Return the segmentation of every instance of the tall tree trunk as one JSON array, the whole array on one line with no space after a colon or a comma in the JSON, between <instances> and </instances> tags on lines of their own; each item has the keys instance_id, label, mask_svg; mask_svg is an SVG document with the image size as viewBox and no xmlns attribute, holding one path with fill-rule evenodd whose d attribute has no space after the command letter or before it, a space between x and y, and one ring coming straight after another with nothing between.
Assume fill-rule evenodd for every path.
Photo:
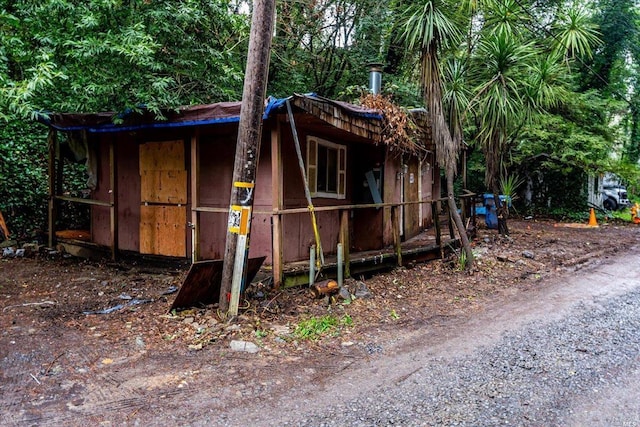
<instances>
[{"instance_id":1,"label":"tall tree trunk","mask_svg":"<svg viewBox=\"0 0 640 427\"><path fill-rule=\"evenodd\" d=\"M509 231L507 223L508 214L508 210L507 206L502 204L499 197L500 191L500 180L502 160L501 154L505 145L506 135L499 133L490 139L488 144L485 144L483 148L485 160L485 183L487 187L494 194L494 202L497 218L498 232L503 236L509 236Z\"/></svg>"},{"instance_id":2,"label":"tall tree trunk","mask_svg":"<svg viewBox=\"0 0 640 427\"><path fill-rule=\"evenodd\" d=\"M438 162L445 170L447 178L447 198L450 214L458 231L466 257L466 268L471 269L474 262L473 252L463 223L455 201L453 183L455 176L460 144L459 138L452 138L451 131L445 119L442 103L442 86L438 61L436 44L432 43L430 47L422 51L422 75L425 103L428 107L432 128L432 136L436 145L436 154Z\"/></svg>"},{"instance_id":3,"label":"tall tree trunk","mask_svg":"<svg viewBox=\"0 0 640 427\"><path fill-rule=\"evenodd\" d=\"M496 208L497 221L498 229L498 233L503 236L508 236L510 234L507 221L509 213L508 208L507 202L503 203L500 200L499 194L499 190L494 190L494 201Z\"/></svg>"}]
</instances>

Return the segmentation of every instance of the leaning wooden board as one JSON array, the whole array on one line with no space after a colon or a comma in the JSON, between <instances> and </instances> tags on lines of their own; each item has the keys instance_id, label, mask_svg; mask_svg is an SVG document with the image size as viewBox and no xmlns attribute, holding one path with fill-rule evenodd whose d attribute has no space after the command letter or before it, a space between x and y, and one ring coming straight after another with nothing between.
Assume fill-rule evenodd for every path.
<instances>
[{"instance_id":1,"label":"leaning wooden board","mask_svg":"<svg viewBox=\"0 0 640 427\"><path fill-rule=\"evenodd\" d=\"M169 311L183 309L194 306L198 304L206 305L218 302L220 294L220 289L222 274L223 260L207 260L193 263ZM248 261L246 278L245 283L250 283L258 272L266 257L261 257L257 258L250 258Z\"/></svg>"}]
</instances>

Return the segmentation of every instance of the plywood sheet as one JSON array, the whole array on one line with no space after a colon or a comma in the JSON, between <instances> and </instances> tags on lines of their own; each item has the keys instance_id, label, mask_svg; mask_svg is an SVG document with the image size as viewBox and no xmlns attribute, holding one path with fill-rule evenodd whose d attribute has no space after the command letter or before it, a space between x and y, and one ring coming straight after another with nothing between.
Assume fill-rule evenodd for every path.
<instances>
[{"instance_id":1,"label":"plywood sheet","mask_svg":"<svg viewBox=\"0 0 640 427\"><path fill-rule=\"evenodd\" d=\"M185 158L184 143L181 139L175 141L147 142L140 145L140 171L151 170L185 170Z\"/></svg>"},{"instance_id":2,"label":"plywood sheet","mask_svg":"<svg viewBox=\"0 0 640 427\"><path fill-rule=\"evenodd\" d=\"M150 254L183 257L186 257L186 206L146 205L142 205L140 209L140 252L144 254Z\"/></svg>"},{"instance_id":3,"label":"plywood sheet","mask_svg":"<svg viewBox=\"0 0 640 427\"><path fill-rule=\"evenodd\" d=\"M179 204L186 204L187 200L187 170L141 170L141 202L156 203Z\"/></svg>"},{"instance_id":4,"label":"plywood sheet","mask_svg":"<svg viewBox=\"0 0 640 427\"><path fill-rule=\"evenodd\" d=\"M219 301L220 289L222 276L223 260L210 260L193 263L169 311L176 309L179 310L200 304L205 305ZM245 284L250 283L256 275L265 259L265 257L253 258L248 260Z\"/></svg>"}]
</instances>

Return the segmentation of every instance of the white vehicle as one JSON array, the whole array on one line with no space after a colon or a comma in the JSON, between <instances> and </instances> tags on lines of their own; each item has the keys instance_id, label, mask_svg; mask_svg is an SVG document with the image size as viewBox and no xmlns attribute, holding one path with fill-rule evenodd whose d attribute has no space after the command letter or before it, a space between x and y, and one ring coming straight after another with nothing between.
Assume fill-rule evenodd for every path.
<instances>
[{"instance_id":1,"label":"white vehicle","mask_svg":"<svg viewBox=\"0 0 640 427\"><path fill-rule=\"evenodd\" d=\"M619 185L614 185L612 186L605 184L602 191L602 205L604 209L609 210L616 210L623 209L630 206L630 202L628 198L626 187Z\"/></svg>"}]
</instances>

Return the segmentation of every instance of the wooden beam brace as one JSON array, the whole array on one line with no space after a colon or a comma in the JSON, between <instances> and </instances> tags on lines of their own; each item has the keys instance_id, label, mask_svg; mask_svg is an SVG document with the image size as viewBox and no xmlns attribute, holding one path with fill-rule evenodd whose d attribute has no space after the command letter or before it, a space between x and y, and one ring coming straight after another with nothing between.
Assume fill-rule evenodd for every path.
<instances>
[{"instance_id":1,"label":"wooden beam brace","mask_svg":"<svg viewBox=\"0 0 640 427\"><path fill-rule=\"evenodd\" d=\"M272 188L272 206L274 211L279 211L283 209L283 176L281 152L280 121L278 120L276 126L271 132L271 166ZM283 260L282 216L279 214L272 214L272 263L273 285L275 289L279 289L282 284L284 267Z\"/></svg>"},{"instance_id":2,"label":"wooden beam brace","mask_svg":"<svg viewBox=\"0 0 640 427\"><path fill-rule=\"evenodd\" d=\"M438 206L438 202L436 201L432 201L431 203L433 220L436 233L436 244L442 249L441 226L440 222Z\"/></svg>"},{"instance_id":3,"label":"wooden beam brace","mask_svg":"<svg viewBox=\"0 0 640 427\"><path fill-rule=\"evenodd\" d=\"M115 137L112 137L109 141L109 180L110 184L109 188L110 214L111 253L111 257L114 262L117 258L118 248L118 199L117 194L118 190L117 185L117 173L116 156Z\"/></svg>"},{"instance_id":4,"label":"wooden beam brace","mask_svg":"<svg viewBox=\"0 0 640 427\"><path fill-rule=\"evenodd\" d=\"M402 251L401 247L400 226L400 220L399 207L394 205L391 209L391 216L392 224L393 238L395 250L397 261L397 266L402 266Z\"/></svg>"},{"instance_id":5,"label":"wooden beam brace","mask_svg":"<svg viewBox=\"0 0 640 427\"><path fill-rule=\"evenodd\" d=\"M200 236L199 213L196 209L199 204L199 181L200 175L199 148L199 136L197 130L196 133L192 136L190 145L191 167L191 221L192 239L191 243L192 247L192 263L197 262L200 258Z\"/></svg>"},{"instance_id":6,"label":"wooden beam brace","mask_svg":"<svg viewBox=\"0 0 640 427\"><path fill-rule=\"evenodd\" d=\"M55 163L57 139L57 130L50 128L47 139L48 143L48 187L49 192L48 209L48 246L52 248L56 244L55 233L56 211L55 207L56 185L56 170Z\"/></svg>"},{"instance_id":7,"label":"wooden beam brace","mask_svg":"<svg viewBox=\"0 0 640 427\"><path fill-rule=\"evenodd\" d=\"M344 262L344 276L349 279L350 275L350 245L349 222L349 210L341 210L340 213L340 242L343 248Z\"/></svg>"}]
</instances>

